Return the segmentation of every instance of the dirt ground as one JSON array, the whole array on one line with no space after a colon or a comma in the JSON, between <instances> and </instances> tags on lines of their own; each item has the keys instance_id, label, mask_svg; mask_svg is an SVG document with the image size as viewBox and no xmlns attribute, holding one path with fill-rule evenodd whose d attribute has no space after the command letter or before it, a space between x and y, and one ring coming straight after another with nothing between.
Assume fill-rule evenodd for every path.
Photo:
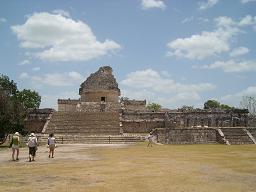
<instances>
[{"instance_id":1,"label":"dirt ground","mask_svg":"<svg viewBox=\"0 0 256 192\"><path fill-rule=\"evenodd\" d=\"M81 145L59 145L56 150L55 158L48 158L48 149L44 146L39 147L35 162L28 162L28 148L20 148L20 160L15 162L11 161L11 150L8 148L0 148L0 191L62 191L88 191L101 192L105 191L118 192L149 192L154 191L165 192L215 192L219 191L242 192L256 192L256 145L241 145L237 146L215 145L155 145L152 147L147 147L147 142L133 145Z\"/></svg>"}]
</instances>

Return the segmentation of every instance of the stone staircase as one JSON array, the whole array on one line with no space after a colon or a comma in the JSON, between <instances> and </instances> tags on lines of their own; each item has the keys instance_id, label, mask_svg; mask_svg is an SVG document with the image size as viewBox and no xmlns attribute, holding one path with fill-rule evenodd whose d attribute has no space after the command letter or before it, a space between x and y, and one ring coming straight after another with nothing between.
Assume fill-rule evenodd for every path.
<instances>
[{"instance_id":1,"label":"stone staircase","mask_svg":"<svg viewBox=\"0 0 256 192\"><path fill-rule=\"evenodd\" d=\"M112 144L129 143L144 142L145 140L145 138L141 136L129 135L123 135L125 136L117 135L91 135L89 136L77 134L77 135L72 134L72 135L55 134L54 136L56 140L57 145L60 144L73 144L77 143L88 144ZM37 134L39 145L46 145L47 143L48 134Z\"/></svg>"},{"instance_id":2,"label":"stone staircase","mask_svg":"<svg viewBox=\"0 0 256 192\"><path fill-rule=\"evenodd\" d=\"M43 133L51 133L63 135L81 135L85 136L96 135L118 135L120 131L119 122L119 114L115 112L54 112L48 124L45 128Z\"/></svg>"},{"instance_id":3,"label":"stone staircase","mask_svg":"<svg viewBox=\"0 0 256 192\"><path fill-rule=\"evenodd\" d=\"M256 128L249 128L247 129L251 134L256 140Z\"/></svg>"},{"instance_id":4,"label":"stone staircase","mask_svg":"<svg viewBox=\"0 0 256 192\"><path fill-rule=\"evenodd\" d=\"M254 143L251 139L247 133L244 129L245 128L221 128L221 130L223 133L224 134L225 138L231 145L236 144L254 144Z\"/></svg>"}]
</instances>

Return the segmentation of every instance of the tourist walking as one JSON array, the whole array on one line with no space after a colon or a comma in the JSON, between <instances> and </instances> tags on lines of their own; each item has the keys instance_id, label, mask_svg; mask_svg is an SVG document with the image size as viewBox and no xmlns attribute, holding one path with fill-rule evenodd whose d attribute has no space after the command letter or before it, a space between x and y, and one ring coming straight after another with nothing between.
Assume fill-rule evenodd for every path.
<instances>
[{"instance_id":1,"label":"tourist walking","mask_svg":"<svg viewBox=\"0 0 256 192\"><path fill-rule=\"evenodd\" d=\"M150 147L148 146L152 147L153 145L152 146L153 142L153 135L154 134L150 133L147 138L148 139L148 143L147 147Z\"/></svg>"},{"instance_id":2,"label":"tourist walking","mask_svg":"<svg viewBox=\"0 0 256 192\"><path fill-rule=\"evenodd\" d=\"M29 136L27 144L29 148L29 162L36 160L34 159L36 155L37 145L38 145L37 140L37 139L34 133L31 133Z\"/></svg>"},{"instance_id":3,"label":"tourist walking","mask_svg":"<svg viewBox=\"0 0 256 192\"><path fill-rule=\"evenodd\" d=\"M48 157L50 158L50 157L54 158L54 151L56 146L55 141L54 135L52 132L50 135L49 133L48 141L49 153Z\"/></svg>"},{"instance_id":4,"label":"tourist walking","mask_svg":"<svg viewBox=\"0 0 256 192\"><path fill-rule=\"evenodd\" d=\"M19 149L20 141L19 134L20 133L16 132L15 133L12 137L11 141L10 146L12 149L12 159L13 161L18 160L19 160ZM16 153L16 159L15 156L15 151Z\"/></svg>"}]
</instances>

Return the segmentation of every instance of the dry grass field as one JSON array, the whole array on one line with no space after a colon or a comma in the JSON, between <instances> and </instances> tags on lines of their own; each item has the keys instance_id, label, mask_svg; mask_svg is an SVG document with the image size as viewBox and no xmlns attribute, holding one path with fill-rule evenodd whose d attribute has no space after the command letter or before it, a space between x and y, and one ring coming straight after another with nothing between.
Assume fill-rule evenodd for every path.
<instances>
[{"instance_id":1,"label":"dry grass field","mask_svg":"<svg viewBox=\"0 0 256 192\"><path fill-rule=\"evenodd\" d=\"M56 155L54 159L48 159L47 147L39 147L38 153L35 162L28 162L27 153L27 149L22 147L21 151L20 160L17 162L11 162L11 152L9 148L0 148L0 191L17 191L21 192L50 191L63 191L67 192L72 191L76 192L80 191L107 192L221 192L256 192L256 145L241 145L237 146L215 145L156 145L148 148L146 142L134 145L60 145L56 151Z\"/></svg>"}]
</instances>

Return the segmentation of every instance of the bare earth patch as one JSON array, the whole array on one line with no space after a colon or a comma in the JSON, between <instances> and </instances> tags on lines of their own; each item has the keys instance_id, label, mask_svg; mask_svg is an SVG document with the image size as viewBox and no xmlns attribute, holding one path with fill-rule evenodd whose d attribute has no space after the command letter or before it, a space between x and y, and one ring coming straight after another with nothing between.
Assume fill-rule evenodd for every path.
<instances>
[{"instance_id":1,"label":"bare earth patch","mask_svg":"<svg viewBox=\"0 0 256 192\"><path fill-rule=\"evenodd\" d=\"M157 191L162 192L167 191L182 192L217 192L221 191L242 192L253 192L256 188L256 145L250 145L229 146L221 145L155 145L152 147L147 147L147 142L133 145L59 145L56 151L55 158L48 158L48 149L43 146L39 147L35 162L28 162L28 148L22 148L20 154L20 160L17 162L11 162L11 150L7 148L0 148L0 191L91 191L100 192L107 191L116 192L123 191L132 192Z\"/></svg>"}]
</instances>

